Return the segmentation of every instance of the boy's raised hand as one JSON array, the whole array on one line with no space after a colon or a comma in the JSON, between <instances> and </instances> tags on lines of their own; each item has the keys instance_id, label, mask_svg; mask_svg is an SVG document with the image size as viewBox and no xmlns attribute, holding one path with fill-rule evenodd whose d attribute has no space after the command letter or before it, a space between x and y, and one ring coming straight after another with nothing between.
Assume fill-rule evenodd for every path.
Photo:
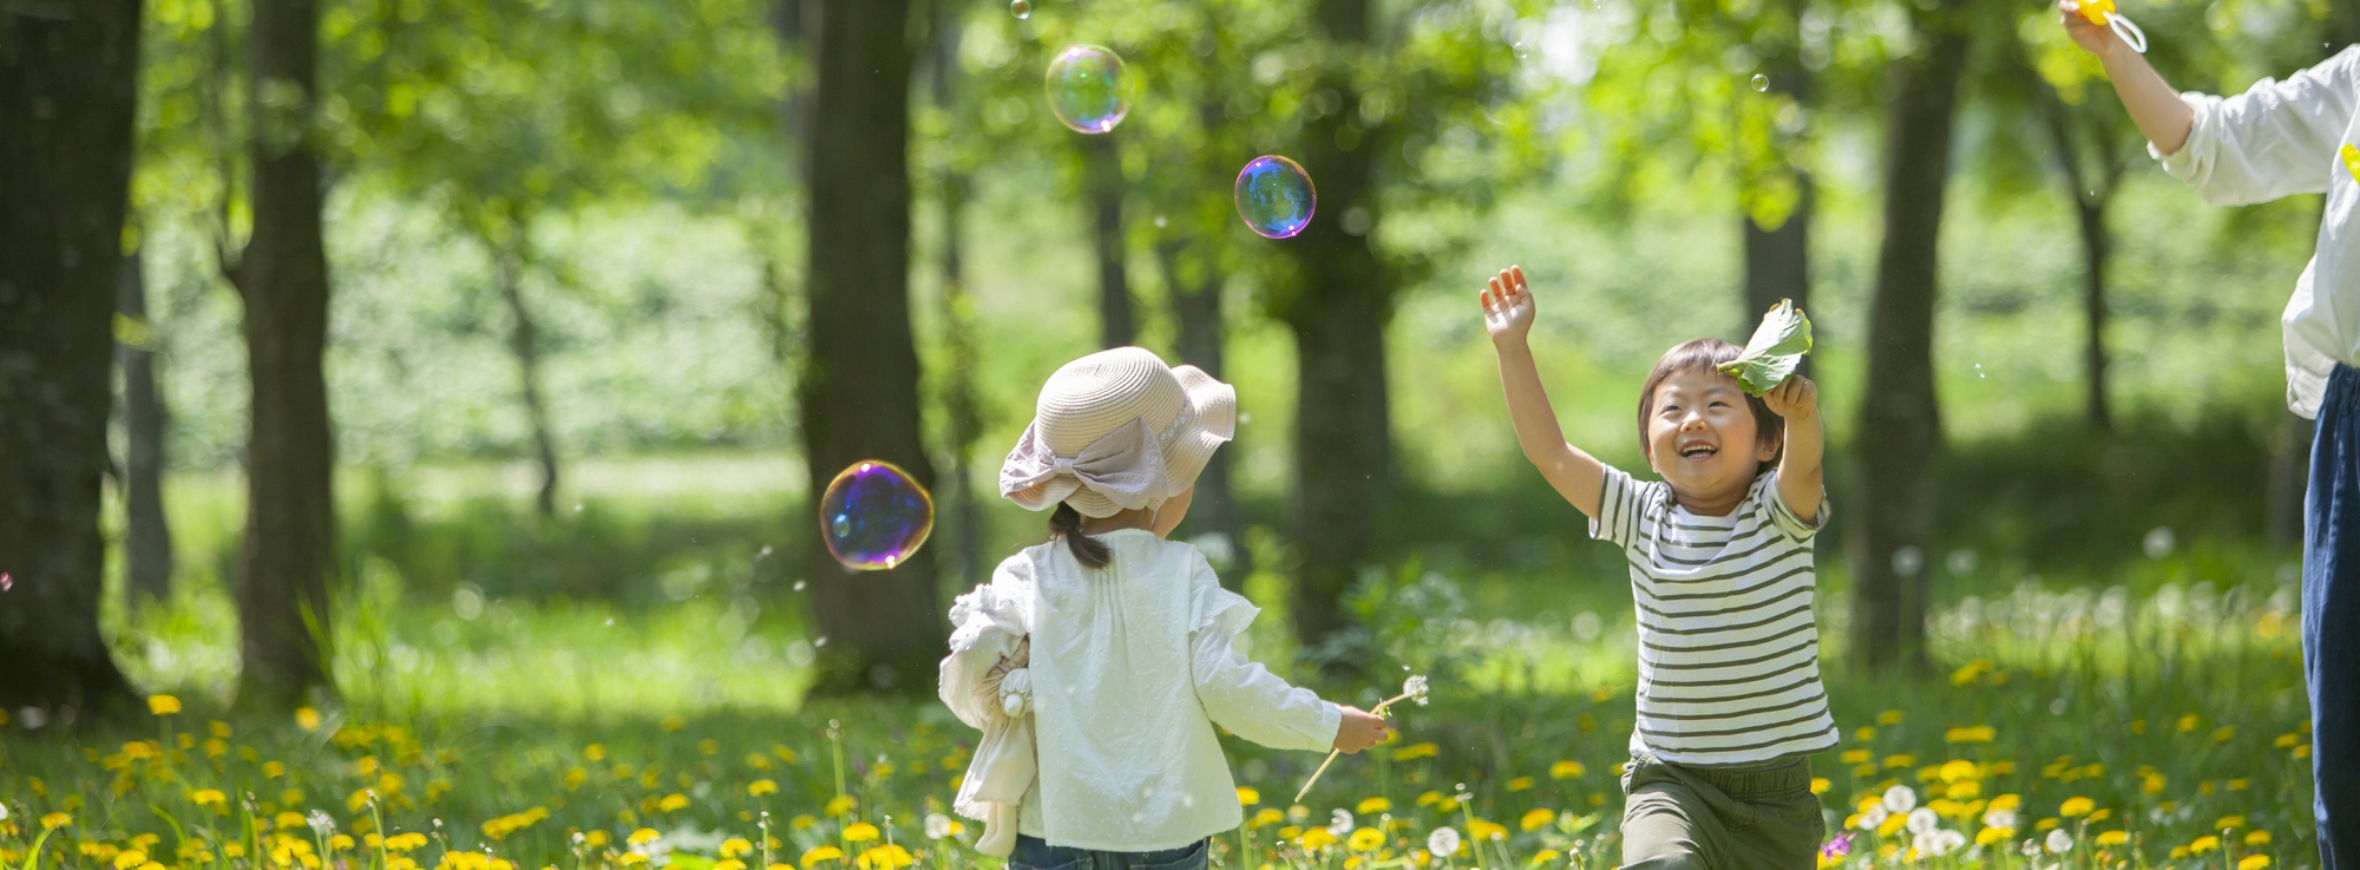
<instances>
[{"instance_id":1,"label":"boy's raised hand","mask_svg":"<svg viewBox=\"0 0 2360 870\"><path fill-rule=\"evenodd\" d=\"M1536 314L1535 302L1519 266L1512 266L1491 279L1487 290L1478 291L1487 330L1495 343L1505 340L1521 341L1527 336Z\"/></svg>"},{"instance_id":2,"label":"boy's raised hand","mask_svg":"<svg viewBox=\"0 0 2360 870\"><path fill-rule=\"evenodd\" d=\"M2058 0L2060 19L2070 38L2084 50L2102 57L2121 43L2109 27L2091 22L2082 14L2079 0Z\"/></svg>"},{"instance_id":3,"label":"boy's raised hand","mask_svg":"<svg viewBox=\"0 0 2360 870\"><path fill-rule=\"evenodd\" d=\"M1789 421L1814 418L1818 412L1816 384L1798 373L1790 376L1778 386L1772 388L1761 396L1765 404L1772 412Z\"/></svg>"}]
</instances>

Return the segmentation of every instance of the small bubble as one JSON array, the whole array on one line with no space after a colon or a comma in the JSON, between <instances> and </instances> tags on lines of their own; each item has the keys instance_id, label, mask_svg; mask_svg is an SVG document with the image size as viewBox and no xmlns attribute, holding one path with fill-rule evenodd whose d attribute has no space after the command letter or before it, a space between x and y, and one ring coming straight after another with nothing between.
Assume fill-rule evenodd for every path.
<instances>
[{"instance_id":1,"label":"small bubble","mask_svg":"<svg viewBox=\"0 0 2360 870\"><path fill-rule=\"evenodd\" d=\"M801 591L805 590L807 586L807 582L803 580L797 580L792 586L793 591Z\"/></svg>"},{"instance_id":2,"label":"small bubble","mask_svg":"<svg viewBox=\"0 0 2360 870\"><path fill-rule=\"evenodd\" d=\"M1251 160L1239 173L1234 188L1234 199L1239 216L1253 232L1266 238L1277 239L1290 238L1302 232L1310 223L1316 208L1316 194L1310 178L1299 164L1283 156L1267 155Z\"/></svg>"},{"instance_id":3,"label":"small bubble","mask_svg":"<svg viewBox=\"0 0 2360 870\"><path fill-rule=\"evenodd\" d=\"M2176 535L2170 527L2159 526L2147 532L2142 541L2142 549L2150 559L2161 559L2170 555L2176 546Z\"/></svg>"},{"instance_id":4,"label":"small bubble","mask_svg":"<svg viewBox=\"0 0 2360 870\"><path fill-rule=\"evenodd\" d=\"M0 572L0 592L5 592L11 590L13 583L11 577L7 572Z\"/></svg>"},{"instance_id":5,"label":"small bubble","mask_svg":"<svg viewBox=\"0 0 2360 870\"><path fill-rule=\"evenodd\" d=\"M1071 46L1059 54L1048 67L1045 86L1051 109L1061 122L1074 131L1086 134L1101 134L1114 129L1126 116L1132 100L1125 64L1118 54L1107 48L1087 44Z\"/></svg>"},{"instance_id":6,"label":"small bubble","mask_svg":"<svg viewBox=\"0 0 2360 870\"><path fill-rule=\"evenodd\" d=\"M1165 216L1159 215L1153 219L1153 225L1159 229L1168 227L1168 220Z\"/></svg>"},{"instance_id":7,"label":"small bubble","mask_svg":"<svg viewBox=\"0 0 2360 870\"><path fill-rule=\"evenodd\" d=\"M1764 74L1756 74L1751 78L1751 83L1754 90L1758 92L1767 92L1770 82L1769 78Z\"/></svg>"},{"instance_id":8,"label":"small bubble","mask_svg":"<svg viewBox=\"0 0 2360 870\"><path fill-rule=\"evenodd\" d=\"M1978 379L1986 379L1987 375L1982 364L1976 363L1974 366L1974 370Z\"/></svg>"},{"instance_id":9,"label":"small bubble","mask_svg":"<svg viewBox=\"0 0 2360 870\"><path fill-rule=\"evenodd\" d=\"M929 494L898 467L878 460L857 463L836 477L822 496L822 516L830 518L823 528L825 542L831 554L846 567L858 570L890 569L905 560L926 541L933 523L933 504Z\"/></svg>"},{"instance_id":10,"label":"small bubble","mask_svg":"<svg viewBox=\"0 0 2360 870\"><path fill-rule=\"evenodd\" d=\"M815 639L813 643L813 647L825 647L828 642L828 638L824 636Z\"/></svg>"},{"instance_id":11,"label":"small bubble","mask_svg":"<svg viewBox=\"0 0 2360 870\"><path fill-rule=\"evenodd\" d=\"M764 545L757 554L757 559L766 558L773 554L774 551L772 546Z\"/></svg>"},{"instance_id":12,"label":"small bubble","mask_svg":"<svg viewBox=\"0 0 2360 870\"><path fill-rule=\"evenodd\" d=\"M1031 5L1027 0L1012 0L1010 7L1011 12L1018 20L1027 20L1032 10Z\"/></svg>"},{"instance_id":13,"label":"small bubble","mask_svg":"<svg viewBox=\"0 0 2360 870\"><path fill-rule=\"evenodd\" d=\"M1530 55L1530 50L1527 44L1521 41L1513 44L1512 49L1514 56L1519 59L1527 59Z\"/></svg>"}]
</instances>

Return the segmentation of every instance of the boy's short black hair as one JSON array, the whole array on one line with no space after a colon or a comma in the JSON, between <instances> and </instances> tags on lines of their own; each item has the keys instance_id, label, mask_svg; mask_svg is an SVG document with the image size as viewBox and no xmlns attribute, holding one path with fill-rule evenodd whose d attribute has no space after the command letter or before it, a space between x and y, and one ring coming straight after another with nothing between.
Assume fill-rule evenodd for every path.
<instances>
[{"instance_id":1,"label":"boy's short black hair","mask_svg":"<svg viewBox=\"0 0 2360 870\"><path fill-rule=\"evenodd\" d=\"M1654 410L1655 392L1664 380L1677 372L1698 370L1717 372L1719 365L1735 359L1743 353L1743 348L1718 338L1700 338L1681 343L1668 350L1655 364L1644 382L1637 411L1637 426L1644 456L1652 460L1651 449L1648 439L1648 422ZM1757 423L1757 444L1774 445L1777 449L1769 460L1759 464L1758 473L1773 469L1783 453L1784 419L1771 411L1761 397L1744 393L1747 405Z\"/></svg>"}]
</instances>

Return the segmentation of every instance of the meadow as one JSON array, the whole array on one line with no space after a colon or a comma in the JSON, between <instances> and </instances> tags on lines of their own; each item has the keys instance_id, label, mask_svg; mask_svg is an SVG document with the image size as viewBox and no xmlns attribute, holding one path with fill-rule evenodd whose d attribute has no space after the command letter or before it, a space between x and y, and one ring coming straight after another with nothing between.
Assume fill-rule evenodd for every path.
<instances>
[{"instance_id":1,"label":"meadow","mask_svg":"<svg viewBox=\"0 0 2360 870\"><path fill-rule=\"evenodd\" d=\"M672 866L700 870L995 866L970 848L980 825L947 814L974 733L926 698L803 699L797 665L813 640L782 607L747 613L749 597L696 596L667 608L491 601L463 588L446 605L397 607L387 578L356 592L336 642L340 697L280 719L223 714L206 694L150 696L151 717L76 725L21 722L0 749L0 863L13 868L459 868ZM1841 597L1822 597L1829 689L1844 742L1811 762L1832 836L1822 866L2245 869L2313 866L2306 706L2301 691L2295 593L2283 565L2255 554L2162 543L2103 588L2001 573L1957 552L1942 567L1994 592L1948 599L1935 608L1927 671L1871 675L1844 665ZM1537 584L1518 597L1525 620L1496 615L1457 581L1412 561L1366 577L1350 601L1370 631L1352 655L1365 677L1315 683L1330 698L1370 704L1412 671L1432 679L1431 705L1397 707L1398 739L1336 765L1299 804L1289 799L1320 759L1227 740L1248 822L1214 841L1215 864L1248 868L1613 867L1631 706L1630 619L1583 608L1586 596ZM219 596L191 591L178 607L143 610L118 631L147 645L133 669L143 684L207 686L208 661L234 662L234 636L201 611ZM1245 586L1271 609L1248 638L1255 658L1291 670L1279 576L1257 573Z\"/></svg>"}]
</instances>

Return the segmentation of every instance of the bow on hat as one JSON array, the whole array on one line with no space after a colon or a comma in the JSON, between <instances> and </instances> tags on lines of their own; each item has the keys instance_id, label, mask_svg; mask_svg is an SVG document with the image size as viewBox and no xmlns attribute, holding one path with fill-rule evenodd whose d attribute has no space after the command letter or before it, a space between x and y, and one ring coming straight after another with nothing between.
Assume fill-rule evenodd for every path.
<instances>
[{"instance_id":1,"label":"bow on hat","mask_svg":"<svg viewBox=\"0 0 2360 870\"><path fill-rule=\"evenodd\" d=\"M1028 510L1042 510L1063 501L1086 487L1126 510L1141 509L1162 498L1168 484L1161 447L1149 432L1144 418L1137 418L1094 441L1072 458L1058 456L1038 435L1038 422L1029 425L1001 468L1000 493Z\"/></svg>"}]
</instances>

